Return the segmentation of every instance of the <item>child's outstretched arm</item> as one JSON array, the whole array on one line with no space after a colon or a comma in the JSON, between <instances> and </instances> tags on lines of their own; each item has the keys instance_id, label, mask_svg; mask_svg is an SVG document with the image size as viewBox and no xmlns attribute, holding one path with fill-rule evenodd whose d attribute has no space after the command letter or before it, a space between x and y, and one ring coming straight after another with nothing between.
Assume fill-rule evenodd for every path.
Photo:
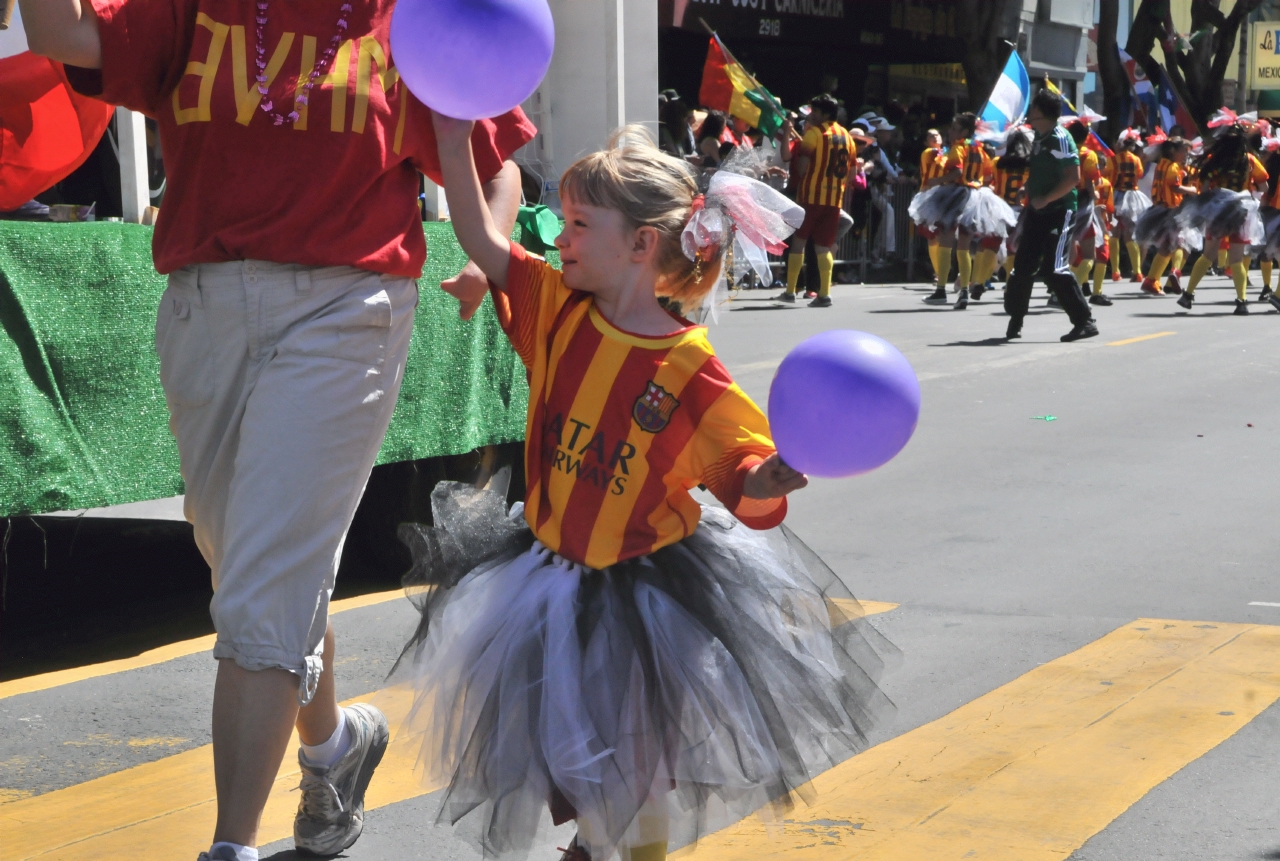
<instances>
[{"instance_id":1,"label":"child's outstretched arm","mask_svg":"<svg viewBox=\"0 0 1280 861\"><path fill-rule=\"evenodd\" d=\"M498 230L485 200L469 141L475 123L446 117L436 112L433 117L441 168L448 200L453 229L464 251L498 289L505 289L511 241Z\"/></svg>"}]
</instances>

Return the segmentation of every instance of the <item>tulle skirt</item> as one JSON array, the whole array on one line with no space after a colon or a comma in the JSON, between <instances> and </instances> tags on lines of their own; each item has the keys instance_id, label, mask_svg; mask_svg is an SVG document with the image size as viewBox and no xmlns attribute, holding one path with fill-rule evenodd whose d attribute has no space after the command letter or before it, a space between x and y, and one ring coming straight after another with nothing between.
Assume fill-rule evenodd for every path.
<instances>
[{"instance_id":1,"label":"tulle skirt","mask_svg":"<svg viewBox=\"0 0 1280 861\"><path fill-rule=\"evenodd\" d=\"M400 529L416 560L405 582L424 619L410 647L418 693L408 731L420 734L427 779L447 785L438 820L457 824L488 855L527 855L547 806L557 822L575 817L581 841L596 861L607 861L647 800L660 796L670 813L671 840L685 843L756 811L775 816L812 791L810 780L867 746L867 731L893 707L874 681L894 648L861 618L861 608L830 569L785 527L755 533L718 508L708 508L692 536L652 554L596 571L565 561L534 540L516 505L508 518L501 494L443 482L433 494L434 527L407 524Z\"/></svg>"},{"instance_id":2,"label":"tulle skirt","mask_svg":"<svg viewBox=\"0 0 1280 861\"><path fill-rule=\"evenodd\" d=\"M1134 229L1133 238L1143 250L1154 247L1157 253L1167 255L1174 253L1179 248L1186 250L1200 250L1203 245L1203 234L1196 229L1183 225L1180 221L1181 208L1170 208L1161 204L1153 204L1138 220Z\"/></svg>"},{"instance_id":3,"label":"tulle skirt","mask_svg":"<svg viewBox=\"0 0 1280 861\"><path fill-rule=\"evenodd\" d=\"M907 212L915 223L940 232L948 232L959 229L975 236L1005 238L1018 221L1013 209L988 187L973 188L963 185L948 184L936 186L914 196Z\"/></svg>"},{"instance_id":4,"label":"tulle skirt","mask_svg":"<svg viewBox=\"0 0 1280 861\"><path fill-rule=\"evenodd\" d=\"M1260 247L1255 251L1254 256L1261 260L1268 260L1280 262L1280 209L1269 207L1262 207L1260 211L1260 217L1263 227L1264 238Z\"/></svg>"},{"instance_id":5,"label":"tulle skirt","mask_svg":"<svg viewBox=\"0 0 1280 861\"><path fill-rule=\"evenodd\" d=\"M1119 191L1115 192L1115 216L1120 225L1131 235L1139 218L1152 206L1152 201L1143 191L1135 190Z\"/></svg>"},{"instance_id":6,"label":"tulle skirt","mask_svg":"<svg viewBox=\"0 0 1280 861\"><path fill-rule=\"evenodd\" d=\"M1070 230L1072 242L1078 245L1083 242L1096 248L1103 246L1106 241L1106 232L1095 205L1087 204L1077 209L1073 218Z\"/></svg>"},{"instance_id":7,"label":"tulle skirt","mask_svg":"<svg viewBox=\"0 0 1280 861\"><path fill-rule=\"evenodd\" d=\"M1252 245L1262 245L1264 236L1259 203L1247 190L1238 192L1218 188L1209 190L1193 197L1188 195L1180 209L1179 222L1184 228L1189 228L1207 238L1216 239L1228 238Z\"/></svg>"}]
</instances>

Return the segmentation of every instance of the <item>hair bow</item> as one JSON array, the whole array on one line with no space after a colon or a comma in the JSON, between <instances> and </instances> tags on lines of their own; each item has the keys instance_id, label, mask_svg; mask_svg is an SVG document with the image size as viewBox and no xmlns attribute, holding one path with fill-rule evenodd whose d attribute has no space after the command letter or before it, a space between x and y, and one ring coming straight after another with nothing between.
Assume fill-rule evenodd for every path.
<instances>
[{"instance_id":1,"label":"hair bow","mask_svg":"<svg viewBox=\"0 0 1280 861\"><path fill-rule=\"evenodd\" d=\"M737 281L753 269L762 281L770 284L773 278L767 255L784 253L784 241L804 222L804 209L769 186L743 175L723 170L713 174L701 208L696 208L681 236L682 250L689 260L698 260L704 250L717 245L724 253L723 262L715 286L708 294L705 304L713 320L718 319L718 308L727 292L727 274Z\"/></svg>"}]
</instances>

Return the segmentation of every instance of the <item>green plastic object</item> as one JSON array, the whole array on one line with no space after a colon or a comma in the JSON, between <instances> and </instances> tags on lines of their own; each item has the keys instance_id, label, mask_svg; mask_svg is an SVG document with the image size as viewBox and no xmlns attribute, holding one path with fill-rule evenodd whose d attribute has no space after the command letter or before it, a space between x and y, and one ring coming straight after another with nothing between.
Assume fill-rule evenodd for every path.
<instances>
[{"instance_id":1,"label":"green plastic object","mask_svg":"<svg viewBox=\"0 0 1280 861\"><path fill-rule=\"evenodd\" d=\"M542 255L554 249L554 241L562 230L563 222L551 209L544 205L521 206L517 216L517 225L521 230L520 244L530 251Z\"/></svg>"}]
</instances>

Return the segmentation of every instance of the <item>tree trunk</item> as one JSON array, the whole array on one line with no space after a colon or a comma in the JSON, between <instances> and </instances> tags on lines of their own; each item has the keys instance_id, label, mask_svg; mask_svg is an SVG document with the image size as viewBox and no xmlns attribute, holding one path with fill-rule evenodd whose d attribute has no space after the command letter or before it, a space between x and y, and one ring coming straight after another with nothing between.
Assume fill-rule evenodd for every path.
<instances>
[{"instance_id":1,"label":"tree trunk","mask_svg":"<svg viewBox=\"0 0 1280 861\"><path fill-rule=\"evenodd\" d=\"M966 51L963 63L971 110L975 112L980 110L990 95L1007 59L1008 49L1002 40L1003 22L1010 0L958 0L955 10L957 35L965 41Z\"/></svg>"},{"instance_id":2,"label":"tree trunk","mask_svg":"<svg viewBox=\"0 0 1280 861\"><path fill-rule=\"evenodd\" d=\"M1192 0L1191 49L1185 53L1177 53L1166 70L1173 87L1202 131L1206 130L1209 118L1223 105L1222 82L1228 69L1238 33L1248 14L1260 5L1261 0L1236 0L1228 14L1221 12L1221 0ZM1151 55L1157 35L1153 28L1138 26L1136 22L1126 50L1141 64L1154 83L1159 80L1160 65ZM1161 0L1144 0L1134 22L1149 6Z\"/></svg>"},{"instance_id":3,"label":"tree trunk","mask_svg":"<svg viewBox=\"0 0 1280 861\"><path fill-rule=\"evenodd\" d=\"M1116 37L1119 15L1119 0L1100 0L1100 12L1097 33L1098 79L1101 85L1103 101L1103 114L1108 118L1099 131L1108 145L1114 145L1119 133L1125 126L1126 118L1121 116L1125 95L1130 89L1129 80L1119 58Z\"/></svg>"}]
</instances>

